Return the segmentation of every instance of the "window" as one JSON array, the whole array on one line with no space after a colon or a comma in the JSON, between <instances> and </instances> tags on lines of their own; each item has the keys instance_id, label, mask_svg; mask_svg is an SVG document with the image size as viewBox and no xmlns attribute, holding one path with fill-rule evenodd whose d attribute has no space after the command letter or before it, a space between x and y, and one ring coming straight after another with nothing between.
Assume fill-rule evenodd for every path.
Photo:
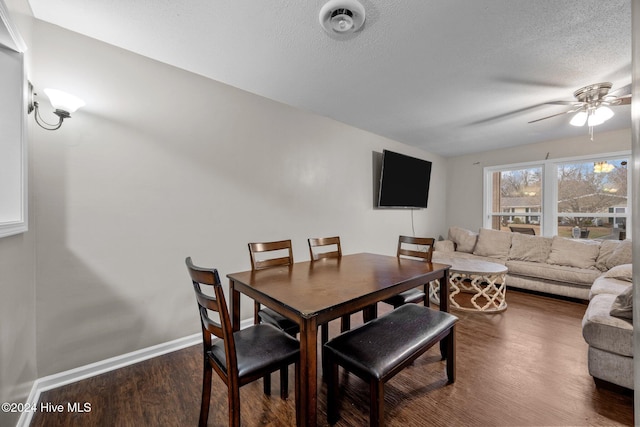
<instances>
[{"instance_id":1,"label":"window","mask_svg":"<svg viewBox=\"0 0 640 427\"><path fill-rule=\"evenodd\" d=\"M628 171L628 157L595 161L580 161L557 164L557 234L566 237L572 237L574 229L580 231L580 236L584 238L619 238L621 233L626 233L626 227L628 215L627 187Z\"/></svg>"},{"instance_id":2,"label":"window","mask_svg":"<svg viewBox=\"0 0 640 427\"><path fill-rule=\"evenodd\" d=\"M27 230L26 141L26 84L23 52L26 47L9 21L8 13L3 4L0 0L0 76L0 96L2 100L0 104L0 168L0 237L21 233Z\"/></svg>"},{"instance_id":3,"label":"window","mask_svg":"<svg viewBox=\"0 0 640 427\"><path fill-rule=\"evenodd\" d=\"M490 192L490 211L488 215L490 226L484 225L488 228L509 231L511 226L525 226L535 229L536 234L540 234L540 229L542 218L543 167L539 164L525 167L492 171L488 173Z\"/></svg>"},{"instance_id":4,"label":"window","mask_svg":"<svg viewBox=\"0 0 640 427\"><path fill-rule=\"evenodd\" d=\"M597 157L583 157L570 159L548 160L541 163L532 163L485 168L485 213L484 228L509 231L512 226L534 228L535 234L585 238L617 239L626 237L626 229L630 226L631 204L628 199L630 182L628 165L630 153L616 153Z\"/></svg>"}]
</instances>

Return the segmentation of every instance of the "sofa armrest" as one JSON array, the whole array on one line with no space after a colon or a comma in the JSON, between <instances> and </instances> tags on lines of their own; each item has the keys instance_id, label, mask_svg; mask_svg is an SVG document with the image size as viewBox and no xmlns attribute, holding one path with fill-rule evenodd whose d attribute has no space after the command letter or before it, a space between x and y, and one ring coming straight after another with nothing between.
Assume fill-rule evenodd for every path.
<instances>
[{"instance_id":1,"label":"sofa armrest","mask_svg":"<svg viewBox=\"0 0 640 427\"><path fill-rule=\"evenodd\" d=\"M443 240L441 241L436 241L434 245L434 250L440 252L455 252L456 246L454 242L450 240Z\"/></svg>"}]
</instances>

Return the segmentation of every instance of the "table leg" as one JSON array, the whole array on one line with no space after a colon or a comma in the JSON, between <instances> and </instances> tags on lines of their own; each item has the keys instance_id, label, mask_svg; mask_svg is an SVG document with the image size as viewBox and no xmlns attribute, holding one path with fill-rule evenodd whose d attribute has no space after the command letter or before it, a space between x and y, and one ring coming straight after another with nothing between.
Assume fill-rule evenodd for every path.
<instances>
[{"instance_id":1,"label":"table leg","mask_svg":"<svg viewBox=\"0 0 640 427\"><path fill-rule=\"evenodd\" d=\"M240 292L235 290L235 286L234 281L230 279L230 283L229 285L231 301L230 310L230 315L231 319L232 327L234 331L240 331Z\"/></svg>"},{"instance_id":2,"label":"table leg","mask_svg":"<svg viewBox=\"0 0 640 427\"><path fill-rule=\"evenodd\" d=\"M443 276L440 280L439 285L440 311L449 312L449 269L445 269L443 275Z\"/></svg>"},{"instance_id":3,"label":"table leg","mask_svg":"<svg viewBox=\"0 0 640 427\"><path fill-rule=\"evenodd\" d=\"M439 280L439 292L440 302L439 300L440 311L449 312L449 269L445 269L443 273L443 277ZM449 339L441 340L440 343L440 347L441 355L442 359L446 359L450 354L448 343L454 339L452 335ZM449 366L449 363L446 364Z\"/></svg>"},{"instance_id":4,"label":"table leg","mask_svg":"<svg viewBox=\"0 0 640 427\"><path fill-rule=\"evenodd\" d=\"M299 407L300 410L297 416L300 426L317 427L317 328L316 317L302 319L300 334L300 380L297 385L300 389L299 394L301 403Z\"/></svg>"},{"instance_id":5,"label":"table leg","mask_svg":"<svg viewBox=\"0 0 640 427\"><path fill-rule=\"evenodd\" d=\"M363 319L364 323L366 323L377 318L377 303L366 307L362 310L363 314Z\"/></svg>"}]
</instances>

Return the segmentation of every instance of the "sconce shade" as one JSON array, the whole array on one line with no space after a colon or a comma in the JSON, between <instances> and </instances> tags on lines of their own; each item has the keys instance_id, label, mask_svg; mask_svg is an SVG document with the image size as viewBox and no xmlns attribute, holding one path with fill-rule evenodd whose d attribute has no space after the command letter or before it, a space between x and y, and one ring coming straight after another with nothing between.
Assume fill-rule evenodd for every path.
<instances>
[{"instance_id":1,"label":"sconce shade","mask_svg":"<svg viewBox=\"0 0 640 427\"><path fill-rule=\"evenodd\" d=\"M82 99L59 90L46 88L44 90L55 110L53 113L58 117L58 123L48 123L40 117L39 108L39 104L34 98L36 94L33 89L33 86L29 80L28 85L28 97L27 114L34 112L34 119L39 126L46 130L52 131L60 128L64 120L70 118L72 113L86 104Z\"/></svg>"},{"instance_id":2,"label":"sconce shade","mask_svg":"<svg viewBox=\"0 0 640 427\"><path fill-rule=\"evenodd\" d=\"M60 110L64 111L68 113L74 113L77 109L86 105L84 101L76 96L71 95L59 90L47 88L43 90L49 98L51 104L56 110Z\"/></svg>"}]
</instances>

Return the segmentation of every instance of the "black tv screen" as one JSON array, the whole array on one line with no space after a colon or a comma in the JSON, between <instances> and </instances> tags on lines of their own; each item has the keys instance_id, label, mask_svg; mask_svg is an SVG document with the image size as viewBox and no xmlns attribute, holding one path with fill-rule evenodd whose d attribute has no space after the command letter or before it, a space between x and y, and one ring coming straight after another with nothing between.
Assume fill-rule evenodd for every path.
<instances>
[{"instance_id":1,"label":"black tv screen","mask_svg":"<svg viewBox=\"0 0 640 427\"><path fill-rule=\"evenodd\" d=\"M399 208L427 208L432 162L393 152L384 149L383 154L378 203L378 207Z\"/></svg>"}]
</instances>

